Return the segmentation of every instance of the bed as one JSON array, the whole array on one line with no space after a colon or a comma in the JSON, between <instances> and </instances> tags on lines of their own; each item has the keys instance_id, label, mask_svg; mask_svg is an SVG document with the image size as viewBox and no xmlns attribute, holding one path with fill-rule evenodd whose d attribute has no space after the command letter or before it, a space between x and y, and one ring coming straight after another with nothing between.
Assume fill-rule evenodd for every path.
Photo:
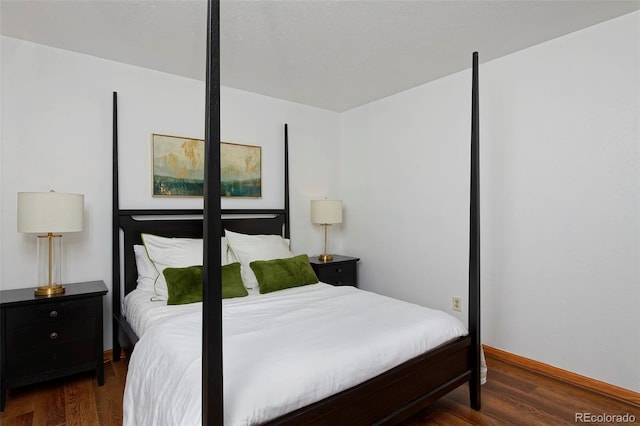
<instances>
[{"instance_id":1,"label":"bed","mask_svg":"<svg viewBox=\"0 0 640 426\"><path fill-rule=\"evenodd\" d=\"M469 380L470 339L465 327L449 315L353 288L318 283L260 294L254 290L244 297L223 299L224 347L224 398L225 425L260 424L271 421L275 424L372 424L392 414L387 421L394 422L402 418L394 409L398 402L413 401L413 393L424 387L437 388L430 398ZM165 301L152 301L155 293L135 288L128 291L122 311L116 318L122 344L126 347L137 346L130 360L124 403L125 425L198 424L201 420L201 302L168 307ZM174 218L172 211L122 211L120 217L125 237L122 251L135 253L134 246L142 243L143 235L150 233L178 237L198 237L199 219ZM284 216L276 212L269 218L232 219L237 224L262 224L265 233L274 227L283 230ZM137 286L139 275L135 256L124 256L127 283ZM379 401L373 407L370 402L377 394ZM176 402L176 388L184 399ZM135 220L146 216L153 216L154 220ZM251 351L252 357L237 356ZM371 417L372 408L380 412ZM424 406L422 400L415 408Z\"/></svg>"},{"instance_id":2,"label":"bed","mask_svg":"<svg viewBox=\"0 0 640 426\"><path fill-rule=\"evenodd\" d=\"M340 385L309 384L303 380L291 380L267 353L270 346L288 349L282 353L290 354L302 336L312 352L291 356L320 363L328 356L321 349L327 342L313 339L334 335L343 343L355 335L339 333L343 319L329 319L323 315L348 299L365 298L355 303L381 303L394 313L417 310L419 317L426 309L351 288L338 288L321 283L286 288L267 294L250 294L245 298L220 299L223 293L221 280L223 251L220 242L226 231L249 236L276 235L284 240L289 239L288 130L284 125L285 180L283 209L265 210L221 210L219 202L219 160L215 151L207 148L205 180L205 210L123 210L119 208L117 130L117 93L113 99L113 357L118 362L122 349L135 351L131 356L124 402L125 420L131 424L219 424L328 425L339 424L362 425L398 423L464 383L469 383L471 407L477 410L481 407L480 291L479 228L477 53L473 53L469 281L469 326L466 330L454 321L441 328L451 327L454 333L426 343L409 336L409 342L393 340L395 332L386 332L392 340L379 346L351 345L356 352L337 355L343 361L336 364L347 380L340 379ZM132 326L133 313L122 301L135 295L139 277L134 246L141 245L146 234L163 237L194 238L203 240L202 302L193 304L176 315L171 314L149 321L145 329ZM215 2L210 2L207 87L206 141L219 141L219 90L217 34L219 22ZM264 394L268 404L286 391L271 392L250 381L265 370L280 371L278 386L300 382L320 391L309 397L294 386L292 395L277 408L264 405ZM265 313L257 309L287 335L299 338L280 340L275 346L264 342L274 342L274 330L266 326L248 331L244 320L256 300L272 301L266 304L290 306L288 310ZM345 367L365 365L370 361L351 363L345 361L383 352L385 347L396 353L365 374ZM245 352L256 352L267 366L245 375L238 373L251 364L234 364L230 359ZM303 308L314 310L322 320L313 315L295 317L294 322L305 324L304 330L287 328L283 317ZM234 406L255 406L260 413L239 414ZM233 387L244 390L256 387L256 392L250 395L230 392ZM185 373L169 378L167 364ZM134 417L141 412L152 412L154 417ZM149 358L161 359L155 366L150 363ZM315 370L295 366L293 371ZM247 350L254 344L261 349L254 351ZM321 299L312 303L311 294ZM408 322L421 320L408 316ZM234 309L240 316L229 316ZM290 303L301 308L292 310Z\"/></svg>"}]
</instances>

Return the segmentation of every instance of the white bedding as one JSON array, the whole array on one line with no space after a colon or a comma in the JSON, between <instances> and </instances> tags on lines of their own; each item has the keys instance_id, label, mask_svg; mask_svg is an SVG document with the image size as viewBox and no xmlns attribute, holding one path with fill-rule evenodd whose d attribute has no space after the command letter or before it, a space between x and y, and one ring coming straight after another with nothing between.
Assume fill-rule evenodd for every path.
<instances>
[{"instance_id":1,"label":"white bedding","mask_svg":"<svg viewBox=\"0 0 640 426\"><path fill-rule=\"evenodd\" d=\"M250 425L264 422L358 384L418 355L467 333L466 328L455 318L445 313L349 287L337 287L320 283L266 294L223 300L224 417L226 425ZM133 352L129 365L123 405L125 426L159 425L201 425L201 303L171 307L155 302L153 319L136 320L142 335ZM129 316L134 311L128 306Z\"/></svg>"},{"instance_id":2,"label":"white bedding","mask_svg":"<svg viewBox=\"0 0 640 426\"><path fill-rule=\"evenodd\" d=\"M157 294L153 291L147 291L135 289L126 296L124 301L122 310L123 314L137 336L142 336L151 325L164 318L190 312L201 312L202 307L202 303L195 303L180 305L167 305L165 300L157 300Z\"/></svg>"}]
</instances>

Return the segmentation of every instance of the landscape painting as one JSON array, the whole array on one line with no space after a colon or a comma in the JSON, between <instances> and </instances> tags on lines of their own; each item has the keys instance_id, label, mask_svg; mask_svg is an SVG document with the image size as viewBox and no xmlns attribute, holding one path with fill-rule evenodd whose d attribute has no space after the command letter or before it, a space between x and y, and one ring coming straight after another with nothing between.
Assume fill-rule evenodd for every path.
<instances>
[{"instance_id":1,"label":"landscape painting","mask_svg":"<svg viewBox=\"0 0 640 426\"><path fill-rule=\"evenodd\" d=\"M198 196L203 196L204 192L204 140L156 134L152 134L153 165L153 196L189 197Z\"/></svg>"},{"instance_id":2,"label":"landscape painting","mask_svg":"<svg viewBox=\"0 0 640 426\"><path fill-rule=\"evenodd\" d=\"M257 146L245 145L222 142L220 154L221 170L221 195L224 197L246 197L257 198L261 197L261 147Z\"/></svg>"},{"instance_id":3,"label":"landscape painting","mask_svg":"<svg viewBox=\"0 0 640 426\"><path fill-rule=\"evenodd\" d=\"M201 197L204 193L204 140L157 134L152 134L153 167L153 196L174 197ZM221 179L221 196L226 197L242 197L257 198L261 197L261 147L255 146L221 142L220 147Z\"/></svg>"}]
</instances>

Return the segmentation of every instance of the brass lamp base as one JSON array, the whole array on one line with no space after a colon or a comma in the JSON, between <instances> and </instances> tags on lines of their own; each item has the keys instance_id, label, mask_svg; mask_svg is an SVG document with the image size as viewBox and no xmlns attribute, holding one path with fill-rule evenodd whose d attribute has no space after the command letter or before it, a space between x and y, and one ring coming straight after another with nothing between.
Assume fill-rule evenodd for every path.
<instances>
[{"instance_id":1,"label":"brass lamp base","mask_svg":"<svg viewBox=\"0 0 640 426\"><path fill-rule=\"evenodd\" d=\"M331 254L322 254L318 256L318 257L321 262L329 262L333 260L333 255Z\"/></svg>"},{"instance_id":2,"label":"brass lamp base","mask_svg":"<svg viewBox=\"0 0 640 426\"><path fill-rule=\"evenodd\" d=\"M47 285L38 287L34 292L36 296L51 296L59 294L64 294L65 290L63 286L58 284L50 284L52 285Z\"/></svg>"}]
</instances>

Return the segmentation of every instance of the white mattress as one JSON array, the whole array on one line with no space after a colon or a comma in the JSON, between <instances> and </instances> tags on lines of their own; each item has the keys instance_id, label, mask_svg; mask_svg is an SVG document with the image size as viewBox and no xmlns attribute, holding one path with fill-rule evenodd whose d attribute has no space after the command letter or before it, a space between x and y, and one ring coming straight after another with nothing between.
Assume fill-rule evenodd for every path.
<instances>
[{"instance_id":1,"label":"white mattress","mask_svg":"<svg viewBox=\"0 0 640 426\"><path fill-rule=\"evenodd\" d=\"M262 423L365 381L399 364L467 333L466 328L455 318L445 313L349 287L336 287L322 283L266 294L223 300L224 413L226 425L249 425ZM201 425L201 303L168 308L163 302L149 302L149 294L132 296L127 308L128 318L141 335L130 360L123 404L125 425ZM133 305L152 304L151 312L141 316L134 312Z\"/></svg>"}]
</instances>

